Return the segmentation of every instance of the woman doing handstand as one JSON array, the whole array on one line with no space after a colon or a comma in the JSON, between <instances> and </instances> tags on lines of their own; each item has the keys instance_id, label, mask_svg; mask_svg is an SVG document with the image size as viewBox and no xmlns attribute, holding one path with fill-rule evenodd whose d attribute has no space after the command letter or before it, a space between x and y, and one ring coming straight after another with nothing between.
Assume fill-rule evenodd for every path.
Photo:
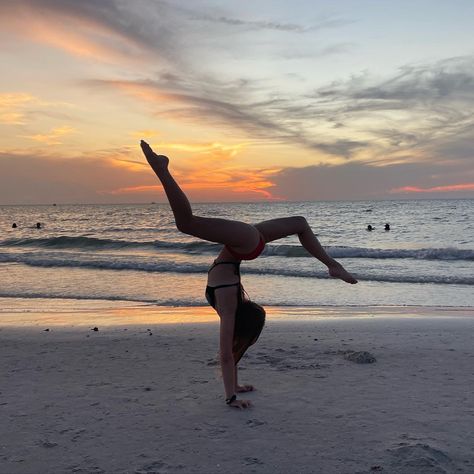
<instances>
[{"instance_id":1,"label":"woman doing handstand","mask_svg":"<svg viewBox=\"0 0 474 474\"><path fill-rule=\"evenodd\" d=\"M194 237L225 245L208 271L208 283L206 289L206 297L209 303L216 311L220 318L220 360L227 404L232 407L247 408L251 405L249 400L237 399L236 394L253 390L252 385L237 385L237 364L249 346L255 343L259 336L265 322L265 310L259 305L249 300L240 281L240 264L242 260L253 260L261 254L266 243L292 235L297 235L303 247L312 255L326 265L330 276L341 279L348 283L354 284L358 281L336 261L325 252L304 217L298 216L274 219L251 225L243 222L218 218L209 218L194 215L188 199L172 176L168 168L169 160L166 156L156 154L146 142L141 141L141 147L148 162L162 184L170 204L178 230Z\"/></svg>"}]
</instances>

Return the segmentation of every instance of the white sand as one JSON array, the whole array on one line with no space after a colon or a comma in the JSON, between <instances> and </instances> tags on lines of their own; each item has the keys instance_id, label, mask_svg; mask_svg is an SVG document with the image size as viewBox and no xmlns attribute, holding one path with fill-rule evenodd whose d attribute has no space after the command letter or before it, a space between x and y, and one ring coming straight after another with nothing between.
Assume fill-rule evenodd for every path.
<instances>
[{"instance_id":1,"label":"white sand","mask_svg":"<svg viewBox=\"0 0 474 474\"><path fill-rule=\"evenodd\" d=\"M357 317L344 317L348 310L272 310L260 340L243 361L240 382L256 384L257 391L248 395L255 407L245 411L229 408L223 403L223 389L216 364L218 322L179 324L117 325L117 313L62 315L2 315L0 334L0 470L1 474L98 473L313 473L346 474L380 472L393 474L474 473L474 313L466 311L450 312L431 309L412 314L400 309L389 315L389 310L353 309ZM351 350L372 352L378 362L362 365L344 359L342 352ZM152 321L153 309L120 310L121 317L133 322L137 312L148 313L144 321ZM177 320L178 310L165 309L171 316L170 320ZM9 325L15 321L29 324L20 328ZM301 321L302 314L311 314L312 318ZM87 325L100 327L93 333ZM291 321L282 316L292 312ZM320 318L330 312L331 318Z\"/></svg>"}]
</instances>

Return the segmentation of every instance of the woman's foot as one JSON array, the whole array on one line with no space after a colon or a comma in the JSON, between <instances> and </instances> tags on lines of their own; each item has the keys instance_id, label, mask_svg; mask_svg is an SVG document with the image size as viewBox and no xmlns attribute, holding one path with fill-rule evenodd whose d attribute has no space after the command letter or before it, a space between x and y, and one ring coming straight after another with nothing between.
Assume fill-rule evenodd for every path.
<instances>
[{"instance_id":1,"label":"woman's foot","mask_svg":"<svg viewBox=\"0 0 474 474\"><path fill-rule=\"evenodd\" d=\"M247 385L237 385L236 388L236 392L239 393L243 393L253 391L255 390L253 386L249 384Z\"/></svg>"},{"instance_id":2,"label":"woman's foot","mask_svg":"<svg viewBox=\"0 0 474 474\"><path fill-rule=\"evenodd\" d=\"M356 284L357 280L348 272L344 269L344 268L340 263L336 262L337 263L329 267L328 268L329 275L334 278L338 278L348 283L352 284Z\"/></svg>"},{"instance_id":3,"label":"woman's foot","mask_svg":"<svg viewBox=\"0 0 474 474\"><path fill-rule=\"evenodd\" d=\"M169 161L169 158L163 155L157 155L152 149L148 143L141 139L140 145L143 152L148 162L155 172L162 170L167 169Z\"/></svg>"}]
</instances>

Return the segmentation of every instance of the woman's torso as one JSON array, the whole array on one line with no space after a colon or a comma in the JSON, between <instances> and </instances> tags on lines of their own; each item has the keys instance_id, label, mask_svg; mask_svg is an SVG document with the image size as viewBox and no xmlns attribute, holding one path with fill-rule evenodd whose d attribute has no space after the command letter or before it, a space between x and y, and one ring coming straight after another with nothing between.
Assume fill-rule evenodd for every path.
<instances>
[{"instance_id":1,"label":"woman's torso","mask_svg":"<svg viewBox=\"0 0 474 474\"><path fill-rule=\"evenodd\" d=\"M235 260L224 248L208 270L208 276L206 290L206 298L211 306L215 308L216 306L216 290L218 294L219 288L235 287L236 290L234 294L238 301L238 304L244 297L243 288L241 284L240 273L240 260Z\"/></svg>"}]
</instances>

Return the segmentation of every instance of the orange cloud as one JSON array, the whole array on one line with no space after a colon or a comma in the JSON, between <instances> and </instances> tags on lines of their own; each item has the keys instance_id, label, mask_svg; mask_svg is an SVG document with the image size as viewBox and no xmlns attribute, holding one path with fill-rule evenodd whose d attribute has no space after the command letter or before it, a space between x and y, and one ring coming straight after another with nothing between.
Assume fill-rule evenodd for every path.
<instances>
[{"instance_id":1,"label":"orange cloud","mask_svg":"<svg viewBox=\"0 0 474 474\"><path fill-rule=\"evenodd\" d=\"M49 10L47 14L39 14L32 9L16 8L13 2L3 10L2 28L22 37L63 50L75 56L85 57L104 62L117 62L125 59L134 61L143 57L143 45L137 44L134 40L91 18L76 16L66 13Z\"/></svg>"},{"instance_id":2,"label":"orange cloud","mask_svg":"<svg viewBox=\"0 0 474 474\"><path fill-rule=\"evenodd\" d=\"M191 152L195 153L198 152L209 154L218 155L220 159L225 155L229 157L233 157L240 151L244 148L245 144L229 145L225 145L218 142L211 143L186 144L176 143L159 143L158 146L160 147L177 150Z\"/></svg>"},{"instance_id":3,"label":"orange cloud","mask_svg":"<svg viewBox=\"0 0 474 474\"><path fill-rule=\"evenodd\" d=\"M188 101L187 97L181 94L159 90L154 85L150 84L117 80L111 80L101 83L108 85L121 91L144 101L145 102L152 102L155 106L157 102L161 105L178 102L187 103Z\"/></svg>"},{"instance_id":4,"label":"orange cloud","mask_svg":"<svg viewBox=\"0 0 474 474\"><path fill-rule=\"evenodd\" d=\"M173 149L183 152L192 152L191 157L183 156L178 153L171 165L173 173L184 190L206 200L218 195L225 196L229 200L240 200L242 195L249 199L257 195L267 199L280 199L270 191L275 185L272 180L272 176L280 170L276 169L246 169L238 166L235 161L235 157L244 146L243 144L224 144L217 142L206 142L204 143L159 143L154 147L159 152L160 148ZM153 173L139 151L138 145L132 147L126 146L115 149L97 150L94 154L95 158L99 160L110 170L117 173L129 173L131 183L102 189L98 192L102 195L133 195L142 196L155 193L163 195L163 189L159 183L149 184L155 180ZM28 138L50 144L57 144L61 134L73 130L66 127L53 130L48 134L35 135Z\"/></svg>"},{"instance_id":5,"label":"orange cloud","mask_svg":"<svg viewBox=\"0 0 474 474\"><path fill-rule=\"evenodd\" d=\"M149 170L149 165L145 163L139 162L133 160L125 159L111 158L108 160L110 165L117 168L122 168L129 171L136 172L141 172Z\"/></svg>"},{"instance_id":6,"label":"orange cloud","mask_svg":"<svg viewBox=\"0 0 474 474\"><path fill-rule=\"evenodd\" d=\"M154 130L138 130L140 131L132 132L131 131L130 135L137 139L150 138L154 137L160 134L158 132Z\"/></svg>"},{"instance_id":7,"label":"orange cloud","mask_svg":"<svg viewBox=\"0 0 474 474\"><path fill-rule=\"evenodd\" d=\"M43 143L47 145L57 145L62 144L60 138L75 132L76 131L73 127L67 126L62 126L51 130L51 132L47 134L39 134L27 136L22 136L25 138Z\"/></svg>"},{"instance_id":8,"label":"orange cloud","mask_svg":"<svg viewBox=\"0 0 474 474\"><path fill-rule=\"evenodd\" d=\"M38 101L37 99L31 95L26 93L4 93L0 95L0 122L2 123L14 125L20 125L24 123L24 110L25 106Z\"/></svg>"},{"instance_id":9,"label":"orange cloud","mask_svg":"<svg viewBox=\"0 0 474 474\"><path fill-rule=\"evenodd\" d=\"M0 93L0 123L11 125L23 125L28 122L28 115L33 111L38 114L38 109L48 110L52 108L75 108L73 104L65 102L51 102L43 100L28 93L22 92L16 92L14 93Z\"/></svg>"},{"instance_id":10,"label":"orange cloud","mask_svg":"<svg viewBox=\"0 0 474 474\"><path fill-rule=\"evenodd\" d=\"M193 170L182 171L176 174L179 180L181 186L186 192L193 191L209 191L211 196L213 191L223 190L228 191L230 198L232 193L245 194L258 194L263 196L267 199L277 200L281 198L272 195L270 189L276 185L269 179L265 176L269 174L267 170L250 170L246 171L234 169L222 169L217 171L206 169L198 168ZM135 185L104 192L113 195L158 192L162 193L162 185Z\"/></svg>"},{"instance_id":11,"label":"orange cloud","mask_svg":"<svg viewBox=\"0 0 474 474\"><path fill-rule=\"evenodd\" d=\"M459 184L439 186L424 188L413 186L406 186L398 188L392 189L389 193L419 193L442 192L470 191L474 191L474 183L467 183L463 184Z\"/></svg>"},{"instance_id":12,"label":"orange cloud","mask_svg":"<svg viewBox=\"0 0 474 474\"><path fill-rule=\"evenodd\" d=\"M162 192L163 190L162 185L140 185L142 186L137 186L125 187L114 190L108 191L100 191L101 194L110 194L114 195L129 194L143 193L156 192Z\"/></svg>"},{"instance_id":13,"label":"orange cloud","mask_svg":"<svg viewBox=\"0 0 474 474\"><path fill-rule=\"evenodd\" d=\"M246 194L259 194L265 197L266 199L279 200L280 198L272 195L268 188L274 187L274 183L268 180L263 180L256 176L250 176L246 179L239 180L233 183L225 182L212 182L214 181L188 183L184 182L181 186L186 192L191 191L215 191L219 189L226 189L229 193L229 198L232 193ZM127 194L131 194L157 192L162 193L163 189L161 185L141 185L137 186L125 187L105 192L104 193L116 195Z\"/></svg>"}]
</instances>

